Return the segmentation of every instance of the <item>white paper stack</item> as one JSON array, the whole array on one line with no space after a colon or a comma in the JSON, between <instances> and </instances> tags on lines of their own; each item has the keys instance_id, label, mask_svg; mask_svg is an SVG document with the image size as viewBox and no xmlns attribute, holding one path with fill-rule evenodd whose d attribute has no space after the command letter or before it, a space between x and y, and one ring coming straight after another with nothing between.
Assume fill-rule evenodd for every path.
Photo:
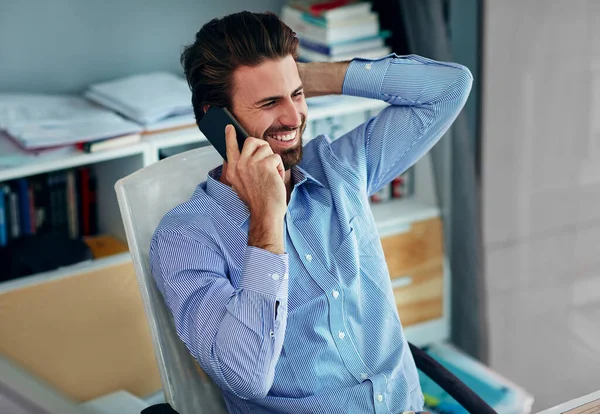
<instances>
[{"instance_id":1,"label":"white paper stack","mask_svg":"<svg viewBox=\"0 0 600 414\"><path fill-rule=\"evenodd\" d=\"M106 82L91 85L85 93L87 98L119 113L143 126L145 131L151 131L155 130L195 124L195 120L191 103L191 92L187 83L183 78L167 72L155 72L146 74L134 75Z\"/></svg>"},{"instance_id":2,"label":"white paper stack","mask_svg":"<svg viewBox=\"0 0 600 414\"><path fill-rule=\"evenodd\" d=\"M7 133L0 131L0 169L4 168L21 166L25 164L39 162L37 161L63 157L66 155L76 152L76 146L65 146L45 148L37 150L25 150L12 139Z\"/></svg>"},{"instance_id":3,"label":"white paper stack","mask_svg":"<svg viewBox=\"0 0 600 414\"><path fill-rule=\"evenodd\" d=\"M69 145L141 132L142 128L137 124L127 120L112 111L90 102L82 97L71 95L15 94L0 94L0 128L22 147L29 150L43 148Z\"/></svg>"}]
</instances>

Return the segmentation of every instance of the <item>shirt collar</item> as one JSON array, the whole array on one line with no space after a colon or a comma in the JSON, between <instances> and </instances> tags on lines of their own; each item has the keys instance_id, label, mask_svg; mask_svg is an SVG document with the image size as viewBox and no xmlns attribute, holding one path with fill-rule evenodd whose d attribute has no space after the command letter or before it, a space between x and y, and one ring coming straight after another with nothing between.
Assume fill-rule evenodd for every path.
<instances>
[{"instance_id":1,"label":"shirt collar","mask_svg":"<svg viewBox=\"0 0 600 414\"><path fill-rule=\"evenodd\" d=\"M216 201L220 206L234 221L240 227L244 224L249 217L249 211L246 205L240 199L230 186L223 184L220 180L223 166L221 165L208 172L207 178L206 193ZM323 185L305 170L298 166L294 166L291 170L294 187L308 183L313 183L322 187Z\"/></svg>"}]
</instances>

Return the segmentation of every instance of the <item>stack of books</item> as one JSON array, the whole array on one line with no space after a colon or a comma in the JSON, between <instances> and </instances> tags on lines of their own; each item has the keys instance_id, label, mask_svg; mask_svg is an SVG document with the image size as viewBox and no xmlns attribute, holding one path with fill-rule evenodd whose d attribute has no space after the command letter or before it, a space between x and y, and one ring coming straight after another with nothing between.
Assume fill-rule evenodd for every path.
<instances>
[{"instance_id":1,"label":"stack of books","mask_svg":"<svg viewBox=\"0 0 600 414\"><path fill-rule=\"evenodd\" d=\"M145 133L152 133L177 128L195 127L195 119L191 102L191 91L185 79L168 72L153 72L142 74L138 74L90 85L84 95L89 99L115 112L140 125Z\"/></svg>"},{"instance_id":2,"label":"stack of books","mask_svg":"<svg viewBox=\"0 0 600 414\"><path fill-rule=\"evenodd\" d=\"M282 8L281 19L297 34L300 43L299 50L299 59L304 62L317 61L329 62L350 60L355 57L372 58L379 58L391 53L391 48L385 45L385 40L392 34L388 31L381 31L378 13L371 10L371 2L355 0L291 0Z\"/></svg>"},{"instance_id":3,"label":"stack of books","mask_svg":"<svg viewBox=\"0 0 600 414\"><path fill-rule=\"evenodd\" d=\"M96 177L91 167L83 166L0 183L0 247L6 246L12 241L22 237L48 233L59 233L66 234L73 239L97 234L97 220Z\"/></svg>"}]
</instances>

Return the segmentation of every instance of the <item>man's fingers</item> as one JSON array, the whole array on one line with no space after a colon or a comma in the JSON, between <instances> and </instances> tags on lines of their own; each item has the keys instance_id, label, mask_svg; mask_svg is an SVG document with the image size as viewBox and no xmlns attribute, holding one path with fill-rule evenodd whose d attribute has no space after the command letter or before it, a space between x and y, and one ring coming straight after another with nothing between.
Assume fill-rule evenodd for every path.
<instances>
[{"instance_id":1,"label":"man's fingers","mask_svg":"<svg viewBox=\"0 0 600 414\"><path fill-rule=\"evenodd\" d=\"M270 148L267 142L257 138L249 137L244 142L242 151L240 155L240 159L242 163L248 162L254 155L257 150L265 146Z\"/></svg>"},{"instance_id":2,"label":"man's fingers","mask_svg":"<svg viewBox=\"0 0 600 414\"><path fill-rule=\"evenodd\" d=\"M270 168L275 168L283 180L284 178L285 171L284 166L281 157L279 154L274 153L264 159L264 160Z\"/></svg>"},{"instance_id":3,"label":"man's fingers","mask_svg":"<svg viewBox=\"0 0 600 414\"><path fill-rule=\"evenodd\" d=\"M239 158L240 154L236 137L236 132L234 128L231 124L228 124L225 129L226 151L227 159L229 164L235 164Z\"/></svg>"},{"instance_id":4,"label":"man's fingers","mask_svg":"<svg viewBox=\"0 0 600 414\"><path fill-rule=\"evenodd\" d=\"M252 155L252 159L255 161L259 161L273 154L273 152L267 142L266 145L257 145L257 147Z\"/></svg>"}]
</instances>

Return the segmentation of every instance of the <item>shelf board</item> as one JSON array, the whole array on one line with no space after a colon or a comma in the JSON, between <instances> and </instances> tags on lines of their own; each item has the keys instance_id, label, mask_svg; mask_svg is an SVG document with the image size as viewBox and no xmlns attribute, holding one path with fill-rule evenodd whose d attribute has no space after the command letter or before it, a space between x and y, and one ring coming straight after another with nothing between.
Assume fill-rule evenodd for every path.
<instances>
[{"instance_id":1,"label":"shelf board","mask_svg":"<svg viewBox=\"0 0 600 414\"><path fill-rule=\"evenodd\" d=\"M413 222L439 216L439 209L413 198L390 200L391 201L370 205L372 210L380 237L396 233L410 226ZM0 283L0 293L18 288L95 270L127 262L131 260L129 252L79 263L58 269Z\"/></svg>"},{"instance_id":2,"label":"shelf board","mask_svg":"<svg viewBox=\"0 0 600 414\"><path fill-rule=\"evenodd\" d=\"M52 157L44 158L44 156L32 157L30 161L16 167L0 168L0 182L59 170L91 164L113 159L123 158L129 156L143 153L145 148L142 142L110 150L101 151L94 153L86 153L78 150L74 150L60 157Z\"/></svg>"},{"instance_id":3,"label":"shelf board","mask_svg":"<svg viewBox=\"0 0 600 414\"><path fill-rule=\"evenodd\" d=\"M141 154L149 148L156 150L183 145L207 142L206 137L195 127L176 130L155 134L143 137L141 142L127 146L90 154L75 150L60 157L31 157L31 160L19 166L0 168L0 182L33 175L121 158L137 154ZM308 106L309 122L330 117L381 109L389 105L385 101L349 96L341 96L330 104Z\"/></svg>"},{"instance_id":4,"label":"shelf board","mask_svg":"<svg viewBox=\"0 0 600 414\"><path fill-rule=\"evenodd\" d=\"M157 150L182 145L198 143L203 142L207 142L207 138L201 133L197 126L193 127L154 134L143 137L142 141L153 145Z\"/></svg>"},{"instance_id":5,"label":"shelf board","mask_svg":"<svg viewBox=\"0 0 600 414\"><path fill-rule=\"evenodd\" d=\"M394 199L384 202L371 204L371 210L375 219L380 237L384 237L388 235L395 234L404 230L408 230L411 224L417 221L420 221L439 216L440 212L439 207L422 202L414 197L403 199Z\"/></svg>"},{"instance_id":6,"label":"shelf board","mask_svg":"<svg viewBox=\"0 0 600 414\"><path fill-rule=\"evenodd\" d=\"M312 121L326 118L336 116L346 115L356 113L373 110L380 110L390 105L389 104L380 100L349 96L340 96L338 99L329 104L317 105L309 105L308 110L308 121Z\"/></svg>"},{"instance_id":7,"label":"shelf board","mask_svg":"<svg viewBox=\"0 0 600 414\"><path fill-rule=\"evenodd\" d=\"M338 101L329 104L309 106L308 111L308 122L330 117L362 112L372 110L382 109L390 105L383 101L358 97L346 96L340 96ZM206 137L201 133L197 127L170 131L147 136L142 141L150 143L158 149L207 141Z\"/></svg>"},{"instance_id":8,"label":"shelf board","mask_svg":"<svg viewBox=\"0 0 600 414\"><path fill-rule=\"evenodd\" d=\"M101 269L108 267L126 263L131 261L131 254L128 252L77 263L54 270L23 277L6 281L0 283L0 294L9 291L55 280Z\"/></svg>"}]
</instances>

